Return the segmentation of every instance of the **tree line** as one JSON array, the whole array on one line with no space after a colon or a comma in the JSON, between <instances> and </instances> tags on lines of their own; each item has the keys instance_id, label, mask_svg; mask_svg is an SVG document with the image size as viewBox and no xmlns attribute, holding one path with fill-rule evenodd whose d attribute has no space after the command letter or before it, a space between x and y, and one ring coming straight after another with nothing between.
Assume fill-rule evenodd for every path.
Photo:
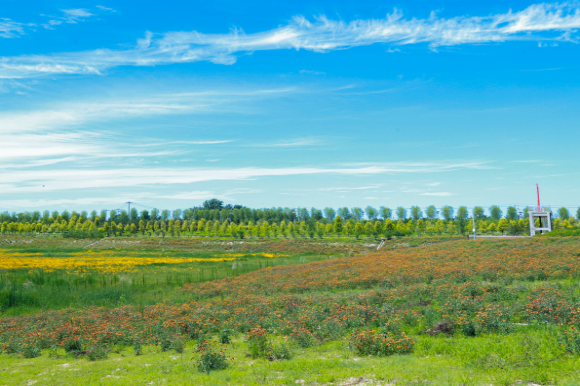
<instances>
[{"instance_id":1,"label":"tree line","mask_svg":"<svg viewBox=\"0 0 580 386\"><path fill-rule=\"evenodd\" d=\"M249 237L306 236L310 237L341 236L383 236L422 234L467 234L472 228L475 215L477 233L522 235L529 233L527 210L520 211L515 207L508 207L505 215L499 206L491 206L486 214L482 206L475 207L470 215L467 207L462 206L456 209L448 205L438 210L434 205L424 209L414 205L409 211L401 206L393 210L382 205L378 210L369 206L365 208L327 208L323 209L289 208L254 209L241 206L224 205L222 201L214 199L205 202L199 207L172 211L144 210L139 212L134 208L130 211L75 212L27 212L16 214L0 213L0 230L2 234L43 233L78 234L82 232L116 236L131 235L184 235ZM579 224L566 208L560 208L554 227L565 228L574 227ZM580 208L576 214L580 219Z\"/></svg>"}]
</instances>

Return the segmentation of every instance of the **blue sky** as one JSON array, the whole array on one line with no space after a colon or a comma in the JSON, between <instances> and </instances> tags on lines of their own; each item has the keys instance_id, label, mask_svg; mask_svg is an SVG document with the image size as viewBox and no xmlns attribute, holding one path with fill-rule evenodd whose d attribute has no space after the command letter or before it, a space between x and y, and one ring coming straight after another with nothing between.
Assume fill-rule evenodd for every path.
<instances>
[{"instance_id":1,"label":"blue sky","mask_svg":"<svg viewBox=\"0 0 580 386\"><path fill-rule=\"evenodd\" d=\"M544 204L574 208L580 204L580 180L578 148L580 141L579 54L580 2L565 3L432 1L398 2L268 2L264 1L160 2L16 1L0 0L0 210L111 209L128 200L158 208L187 208L214 197L252 207L435 206L532 204L535 200L535 182L540 184Z\"/></svg>"}]
</instances>

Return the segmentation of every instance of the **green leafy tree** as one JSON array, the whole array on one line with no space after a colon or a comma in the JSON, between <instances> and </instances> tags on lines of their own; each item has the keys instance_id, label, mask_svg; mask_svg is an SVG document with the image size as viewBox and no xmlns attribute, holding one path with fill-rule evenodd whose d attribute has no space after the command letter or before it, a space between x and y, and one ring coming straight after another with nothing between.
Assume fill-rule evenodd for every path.
<instances>
[{"instance_id":1,"label":"green leafy tree","mask_svg":"<svg viewBox=\"0 0 580 386\"><path fill-rule=\"evenodd\" d=\"M374 208L370 206L366 206L365 210L367 217L370 221L374 221L378 216L378 211Z\"/></svg>"},{"instance_id":2,"label":"green leafy tree","mask_svg":"<svg viewBox=\"0 0 580 386\"><path fill-rule=\"evenodd\" d=\"M453 235L457 233L457 228L453 222L450 222L448 225L447 230L450 235Z\"/></svg>"},{"instance_id":3,"label":"green leafy tree","mask_svg":"<svg viewBox=\"0 0 580 386\"><path fill-rule=\"evenodd\" d=\"M558 215L560 219L565 220L569 219L570 215L570 213L568 209L564 207L562 207L558 209Z\"/></svg>"},{"instance_id":4,"label":"green leafy tree","mask_svg":"<svg viewBox=\"0 0 580 386\"><path fill-rule=\"evenodd\" d=\"M512 221L517 220L519 216L518 215L517 210L515 207L511 206L509 206L507 210L506 217L506 218L508 221Z\"/></svg>"},{"instance_id":5,"label":"green leafy tree","mask_svg":"<svg viewBox=\"0 0 580 386\"><path fill-rule=\"evenodd\" d=\"M395 229L399 232L404 233L406 233L407 229L407 228L404 222L400 217L398 221L397 221Z\"/></svg>"},{"instance_id":6,"label":"green leafy tree","mask_svg":"<svg viewBox=\"0 0 580 386\"><path fill-rule=\"evenodd\" d=\"M326 207L324 210L324 214L325 218L329 221L333 221L336 216L336 213L334 209L329 207Z\"/></svg>"},{"instance_id":7,"label":"green leafy tree","mask_svg":"<svg viewBox=\"0 0 580 386\"><path fill-rule=\"evenodd\" d=\"M450 206L447 205L442 208L442 212L443 218L447 221L451 220L454 216L454 208Z\"/></svg>"},{"instance_id":8,"label":"green leafy tree","mask_svg":"<svg viewBox=\"0 0 580 386\"><path fill-rule=\"evenodd\" d=\"M473 208L473 213L477 220L478 219L482 219L485 217L484 210L481 206L477 206Z\"/></svg>"},{"instance_id":9,"label":"green leafy tree","mask_svg":"<svg viewBox=\"0 0 580 386\"><path fill-rule=\"evenodd\" d=\"M423 216L422 212L419 206L412 206L411 209L411 217L416 221L422 218Z\"/></svg>"},{"instance_id":10,"label":"green leafy tree","mask_svg":"<svg viewBox=\"0 0 580 386\"><path fill-rule=\"evenodd\" d=\"M388 232L392 232L395 228L395 226L391 219L388 218L385 222L385 231Z\"/></svg>"},{"instance_id":11,"label":"green leafy tree","mask_svg":"<svg viewBox=\"0 0 580 386\"><path fill-rule=\"evenodd\" d=\"M433 205L431 205L426 208L426 215L428 219L435 219L437 216L437 210L435 206Z\"/></svg>"},{"instance_id":12,"label":"green leafy tree","mask_svg":"<svg viewBox=\"0 0 580 386\"><path fill-rule=\"evenodd\" d=\"M345 232L349 237L353 235L354 230L353 226L351 222L347 222L344 229L345 229Z\"/></svg>"},{"instance_id":13,"label":"green leafy tree","mask_svg":"<svg viewBox=\"0 0 580 386\"><path fill-rule=\"evenodd\" d=\"M490 216L493 220L499 220L502 216L503 215L502 211L499 206L495 205L494 205L489 208Z\"/></svg>"},{"instance_id":14,"label":"green leafy tree","mask_svg":"<svg viewBox=\"0 0 580 386\"><path fill-rule=\"evenodd\" d=\"M338 214L342 219L347 220L350 218L350 212L349 208L345 207L338 209Z\"/></svg>"},{"instance_id":15,"label":"green leafy tree","mask_svg":"<svg viewBox=\"0 0 580 386\"><path fill-rule=\"evenodd\" d=\"M426 225L424 220L422 219L418 219L417 222L416 229L417 233L424 233L426 229Z\"/></svg>"},{"instance_id":16,"label":"green leafy tree","mask_svg":"<svg viewBox=\"0 0 580 386\"><path fill-rule=\"evenodd\" d=\"M380 209L380 214L382 219L387 220L385 219L390 219L392 216L392 211L390 208L383 206L381 206Z\"/></svg>"},{"instance_id":17,"label":"green leafy tree","mask_svg":"<svg viewBox=\"0 0 580 386\"><path fill-rule=\"evenodd\" d=\"M360 236L364 233L364 229L362 224L359 222L357 222L354 227L354 233L356 237L356 238L360 238Z\"/></svg>"},{"instance_id":18,"label":"green leafy tree","mask_svg":"<svg viewBox=\"0 0 580 386\"><path fill-rule=\"evenodd\" d=\"M456 218L460 220L465 220L467 219L469 215L468 210L465 206L460 206L458 209Z\"/></svg>"},{"instance_id":19,"label":"green leafy tree","mask_svg":"<svg viewBox=\"0 0 580 386\"><path fill-rule=\"evenodd\" d=\"M374 226L374 235L378 235L383 233L383 227L381 222L379 221L375 221Z\"/></svg>"},{"instance_id":20,"label":"green leafy tree","mask_svg":"<svg viewBox=\"0 0 580 386\"><path fill-rule=\"evenodd\" d=\"M503 236L507 230L508 226L508 222L505 218L501 218L503 219L500 219L498 224L497 229Z\"/></svg>"},{"instance_id":21,"label":"green leafy tree","mask_svg":"<svg viewBox=\"0 0 580 386\"><path fill-rule=\"evenodd\" d=\"M208 210L220 210L224 207L224 203L220 200L215 198L214 199L206 200L202 205L203 209Z\"/></svg>"},{"instance_id":22,"label":"green leafy tree","mask_svg":"<svg viewBox=\"0 0 580 386\"><path fill-rule=\"evenodd\" d=\"M363 208L355 207L351 209L352 213L352 217L356 220L354 221L359 221L363 218L364 214L364 211L361 209Z\"/></svg>"},{"instance_id":23,"label":"green leafy tree","mask_svg":"<svg viewBox=\"0 0 580 386\"><path fill-rule=\"evenodd\" d=\"M440 235L445 231L445 227L443 221L439 220L438 220L435 225L435 232L439 234Z\"/></svg>"},{"instance_id":24,"label":"green leafy tree","mask_svg":"<svg viewBox=\"0 0 580 386\"><path fill-rule=\"evenodd\" d=\"M371 235L374 233L374 228L371 222L366 222L365 226L364 224L365 234L370 236Z\"/></svg>"},{"instance_id":25,"label":"green leafy tree","mask_svg":"<svg viewBox=\"0 0 580 386\"><path fill-rule=\"evenodd\" d=\"M407 212L405 208L403 207L398 207L396 210L397 216L399 220L406 219L407 217Z\"/></svg>"},{"instance_id":26,"label":"green leafy tree","mask_svg":"<svg viewBox=\"0 0 580 386\"><path fill-rule=\"evenodd\" d=\"M337 215L334 220L334 230L337 235L339 235L342 233L343 227L342 220L340 215Z\"/></svg>"}]
</instances>

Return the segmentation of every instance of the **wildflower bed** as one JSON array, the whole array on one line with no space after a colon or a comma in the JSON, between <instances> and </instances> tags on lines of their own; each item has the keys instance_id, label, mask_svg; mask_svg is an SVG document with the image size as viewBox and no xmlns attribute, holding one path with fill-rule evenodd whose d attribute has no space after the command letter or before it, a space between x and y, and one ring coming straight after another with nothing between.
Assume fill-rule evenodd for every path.
<instances>
[{"instance_id":1,"label":"wildflower bed","mask_svg":"<svg viewBox=\"0 0 580 386\"><path fill-rule=\"evenodd\" d=\"M90 250L62 253L28 252L24 251L0 249L0 271L4 270L27 269L32 270L37 269L49 272L57 270L65 270L70 273L76 273L89 271L110 274L116 274L122 272L136 272L138 267L156 264L178 264L208 262L224 262L233 261L241 257L265 257L272 258L289 256L287 254L263 253L244 254L240 253L235 254L231 253L214 255L210 257L160 256L158 252L142 251L126 251L106 250L94 251Z\"/></svg>"},{"instance_id":2,"label":"wildflower bed","mask_svg":"<svg viewBox=\"0 0 580 386\"><path fill-rule=\"evenodd\" d=\"M179 304L164 303L147 306L125 306L112 309L103 308L75 309L0 319L0 348L7 354L24 356L32 346L43 352L61 348L76 341L83 349L125 347L157 347L160 352L174 347L173 342L184 342L193 346L220 339L227 330L236 344L231 348L243 354L245 345L259 337L264 339L264 361L299 360L291 351L307 352L333 346L334 355L351 355L389 357L411 357L415 360L433 355L444 356L458 368L456 384L465 384L465 380L487 382L501 371L505 376L504 385L520 381L560 383L580 381L578 374L571 370L579 360L580 324L580 242L575 239L541 239L471 242L461 241L374 253L358 257L327 260L306 264L271 267L230 278L210 282L186 284L181 290L190 296L190 301ZM527 359L519 354L526 351L537 350ZM393 379L408 379L404 374L391 374ZM515 346L506 349L505 342L517 342Z\"/></svg>"}]
</instances>

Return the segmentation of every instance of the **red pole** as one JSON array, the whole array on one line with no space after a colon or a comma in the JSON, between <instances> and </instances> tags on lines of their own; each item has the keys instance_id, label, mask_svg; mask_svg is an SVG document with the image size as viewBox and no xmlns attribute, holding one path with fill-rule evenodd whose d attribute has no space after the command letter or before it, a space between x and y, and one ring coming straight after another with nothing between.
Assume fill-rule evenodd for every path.
<instances>
[{"instance_id":1,"label":"red pole","mask_svg":"<svg viewBox=\"0 0 580 386\"><path fill-rule=\"evenodd\" d=\"M538 205L537 210L538 212L541 211L540 203L540 199L539 190L538 184L536 184L537 189L537 193Z\"/></svg>"}]
</instances>

